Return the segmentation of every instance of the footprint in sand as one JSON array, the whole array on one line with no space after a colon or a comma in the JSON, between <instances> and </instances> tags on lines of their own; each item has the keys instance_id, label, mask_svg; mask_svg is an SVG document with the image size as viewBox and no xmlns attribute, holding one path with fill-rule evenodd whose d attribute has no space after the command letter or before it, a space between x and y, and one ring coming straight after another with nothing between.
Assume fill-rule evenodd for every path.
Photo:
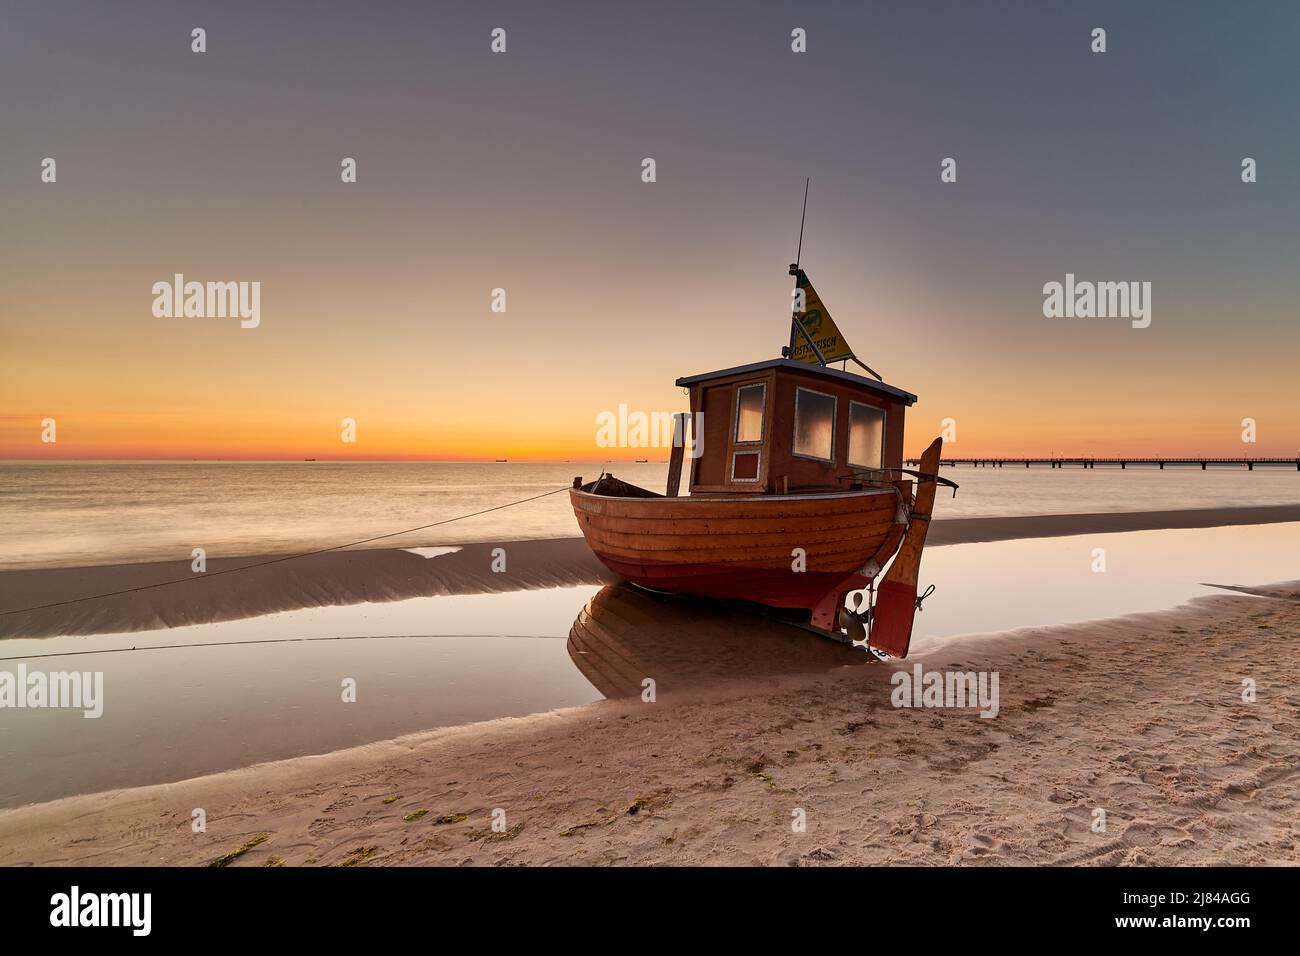
<instances>
[{"instance_id":1,"label":"footprint in sand","mask_svg":"<svg viewBox=\"0 0 1300 956\"><path fill-rule=\"evenodd\" d=\"M1055 866L1072 866L1102 861L1101 859L1117 851L1125 849L1125 844L1119 840L1112 840L1095 847L1059 857L1052 861L1050 865Z\"/></svg>"},{"instance_id":2,"label":"footprint in sand","mask_svg":"<svg viewBox=\"0 0 1300 956\"><path fill-rule=\"evenodd\" d=\"M1190 835L1181 828L1138 820L1130 824L1121 836L1122 841L1127 845L1133 847L1148 847L1163 844L1171 845L1187 839Z\"/></svg>"},{"instance_id":3,"label":"footprint in sand","mask_svg":"<svg viewBox=\"0 0 1300 956\"><path fill-rule=\"evenodd\" d=\"M970 836L974 845L967 848L963 854L963 859L978 859L1001 854L1004 845L1002 841L986 834L976 833Z\"/></svg>"}]
</instances>

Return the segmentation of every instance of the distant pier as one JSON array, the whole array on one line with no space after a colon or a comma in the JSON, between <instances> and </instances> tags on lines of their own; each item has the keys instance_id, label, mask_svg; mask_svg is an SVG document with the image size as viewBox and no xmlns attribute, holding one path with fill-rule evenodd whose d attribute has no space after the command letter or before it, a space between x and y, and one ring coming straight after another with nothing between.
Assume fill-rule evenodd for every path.
<instances>
[{"instance_id":1,"label":"distant pier","mask_svg":"<svg viewBox=\"0 0 1300 956\"><path fill-rule=\"evenodd\" d=\"M1125 469L1129 466L1157 466L1161 471L1167 466L1190 466L1199 465L1201 470L1207 470L1210 465L1244 467L1252 472L1256 466L1293 466L1300 472L1300 458L1233 458L1211 457L1172 458L1150 457L1032 457L993 457L947 458L941 459L940 466L969 465L973 467L990 467L1046 465L1052 468L1063 468L1067 466L1094 468L1098 465L1113 466ZM919 465L919 458L909 458L905 461L910 465Z\"/></svg>"}]
</instances>

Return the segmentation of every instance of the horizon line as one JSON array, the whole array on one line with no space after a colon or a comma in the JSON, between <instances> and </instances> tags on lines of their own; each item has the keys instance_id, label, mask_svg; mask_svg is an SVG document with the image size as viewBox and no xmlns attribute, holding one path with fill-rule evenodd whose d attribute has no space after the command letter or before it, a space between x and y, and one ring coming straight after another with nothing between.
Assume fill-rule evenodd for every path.
<instances>
[{"instance_id":1,"label":"horizon line","mask_svg":"<svg viewBox=\"0 0 1300 956\"><path fill-rule=\"evenodd\" d=\"M229 457L85 457L15 458L0 456L0 464L107 463L339 463L365 464L388 463L496 464L508 463L553 464L569 463L584 464L669 464L669 459L536 458L532 457L506 458L377 457L373 458ZM1294 455L1278 454L1235 455L1219 453L1193 454L1098 453L1084 454L993 454L967 453L942 456L941 460L962 462L979 461L1025 462L1070 461L1127 461L1131 462L1188 461L1228 462L1241 461L1300 461L1300 452ZM920 456L904 454L904 462L915 460Z\"/></svg>"}]
</instances>

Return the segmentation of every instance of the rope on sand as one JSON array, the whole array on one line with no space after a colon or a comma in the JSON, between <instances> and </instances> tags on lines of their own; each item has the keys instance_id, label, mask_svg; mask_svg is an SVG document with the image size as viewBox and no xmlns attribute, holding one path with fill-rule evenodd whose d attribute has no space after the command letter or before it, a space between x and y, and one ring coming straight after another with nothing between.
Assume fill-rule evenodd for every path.
<instances>
[{"instance_id":1,"label":"rope on sand","mask_svg":"<svg viewBox=\"0 0 1300 956\"><path fill-rule=\"evenodd\" d=\"M233 646L298 643L330 641L432 639L450 638L484 640L493 639L532 640L566 640L565 636L551 635L496 634L411 634L407 635L373 635L275 638L158 645L138 645L90 650L58 652L0 657L0 662L131 652L138 651L204 648L227 648ZM206 622L210 624L228 623L224 622Z\"/></svg>"},{"instance_id":2,"label":"rope on sand","mask_svg":"<svg viewBox=\"0 0 1300 956\"><path fill-rule=\"evenodd\" d=\"M263 567L288 561L337 551L431 528L505 509L569 490L569 485L545 493L470 513L416 527L388 533L312 551L278 557L258 562L210 572L197 573L189 577L136 586L124 589L7 611L0 611L0 617L61 607L93 600L129 594L166 586L208 579L217 576Z\"/></svg>"}]
</instances>

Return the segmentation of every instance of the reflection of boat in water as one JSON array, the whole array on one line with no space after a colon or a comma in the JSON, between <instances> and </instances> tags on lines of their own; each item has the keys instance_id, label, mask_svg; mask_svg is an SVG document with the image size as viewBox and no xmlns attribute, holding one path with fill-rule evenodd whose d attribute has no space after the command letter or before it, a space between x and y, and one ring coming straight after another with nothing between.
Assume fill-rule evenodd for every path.
<instances>
[{"instance_id":1,"label":"reflection of boat in water","mask_svg":"<svg viewBox=\"0 0 1300 956\"><path fill-rule=\"evenodd\" d=\"M757 679L792 673L821 671L844 665L860 665L873 659L841 644L808 639L806 632L787 623L670 595L650 593L627 584L607 585L588 602L572 626L567 645L570 657L585 677L606 697L613 698L641 695L645 678L654 679L657 694L733 680Z\"/></svg>"},{"instance_id":2,"label":"reflection of boat in water","mask_svg":"<svg viewBox=\"0 0 1300 956\"><path fill-rule=\"evenodd\" d=\"M872 647L896 656L907 655L917 601L917 576L937 483L956 486L937 476L942 440L937 438L923 454L919 472L902 468L904 413L917 396L874 379L827 366L828 360L855 360L801 269L795 266L796 302L805 301L805 318L796 312L786 357L678 379L689 390L692 416L678 415L666 496L603 475L589 484L576 479L570 497L580 528L596 556L614 572L645 588L801 610L813 629L842 641L867 638ZM687 419L694 420L689 496L678 497ZM861 614L844 606L849 593L866 589L869 603Z\"/></svg>"}]
</instances>

